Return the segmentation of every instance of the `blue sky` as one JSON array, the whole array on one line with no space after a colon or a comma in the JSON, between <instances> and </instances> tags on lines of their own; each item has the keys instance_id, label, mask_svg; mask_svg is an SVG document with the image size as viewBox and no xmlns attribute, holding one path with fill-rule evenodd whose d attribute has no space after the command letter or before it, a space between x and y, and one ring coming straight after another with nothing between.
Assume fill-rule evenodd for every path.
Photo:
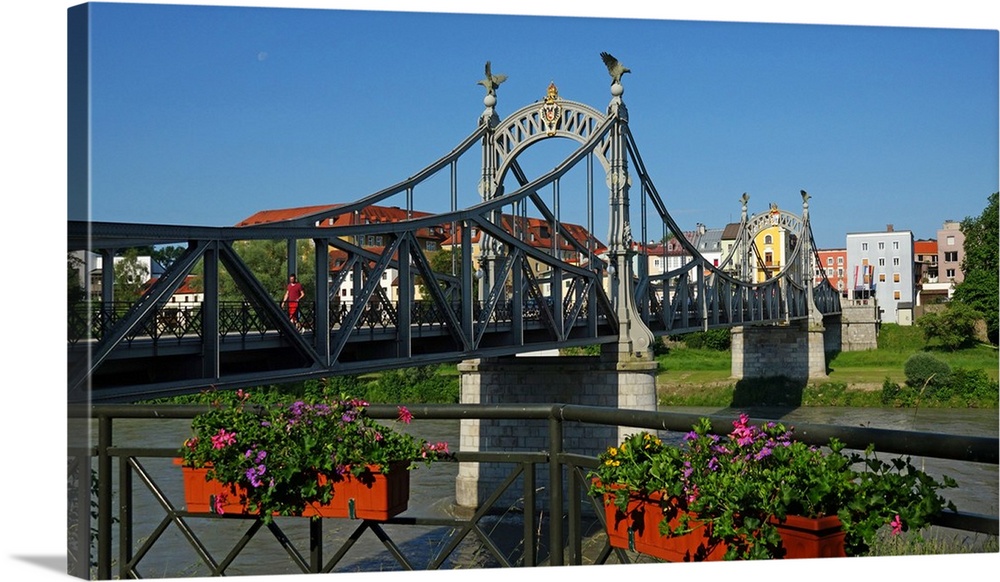
<instances>
[{"instance_id":1,"label":"blue sky","mask_svg":"<svg viewBox=\"0 0 1000 582\"><path fill-rule=\"evenodd\" d=\"M620 18L522 16L95 3L91 20L92 220L229 226L261 209L351 201L402 180L449 151L474 129L482 107L484 61L510 77L498 91L501 118L542 97L549 82L556 82L562 97L604 109L610 97L601 51L611 52L633 70L623 80L631 127L644 161L672 217L686 230L700 223L719 228L739 217L739 196L749 192L751 212L764 211L770 202L800 212L799 189L809 191L814 234L821 248L842 247L847 232L909 229L916 238L934 238L943 221L979 214L998 183L998 67L996 30L730 22ZM552 168L576 144L563 141L533 158L539 169ZM475 203L478 155L471 155L460 207ZM447 210L448 197L418 196L417 209Z\"/></svg>"},{"instance_id":2,"label":"blue sky","mask_svg":"<svg viewBox=\"0 0 1000 582\"><path fill-rule=\"evenodd\" d=\"M793 207L800 189L810 190L814 225L820 245L838 245L846 231L881 230L889 222L922 238L932 237L943 219L978 215L998 182L997 35L1000 19L982 0L908 4L902 13L876 0L821 1L715 0L657 7L644 0L479 3L422 0L404 6L408 10L569 16L575 20L486 19L484 28L411 29L415 15L394 29L331 24L324 31L323 18L306 18L296 28L267 12L263 21L244 16L220 25L171 29L168 14L153 28L138 21L124 24L119 49L106 50L111 37L95 38L95 57L105 54L94 75L94 219L228 225L262 208L339 201L344 194L368 193L405 178L449 150L470 132L482 108L482 62L510 76L499 92L501 115L542 97L547 83L555 80L563 96L602 109L608 102L607 77L596 53L609 50L634 70L625 79L625 95L638 145L673 216L687 229L699 221L715 227L738 212L737 197L746 190L756 212L772 201ZM7 441L30 444L6 448L6 460L25 474L57 477L4 480L5 499L61 499L65 492L60 476L65 444L62 353L64 230L60 227L66 210L66 10L79 2L20 0L0 3L0 43L4 61L2 182L5 195L4 323L17 340L5 353L9 409L24 412L5 424ZM10 503L6 516L21 529L7 547L4 570L18 579L65 579L65 543L51 526L64 518L60 504ZM939 580L954 573L955 560L932 559L915 563L889 558L824 564L824 570L861 574L905 572L907 579ZM400 10L404 4L387 0L295 0L295 7ZM583 16L715 22L820 24L824 26L740 25L576 20ZM735 564L738 573L806 572L806 564ZM997 567L999 554L962 555L960 568ZM185 5L274 6L277 2L191 1ZM449 19L472 26L473 17Z\"/></svg>"}]
</instances>

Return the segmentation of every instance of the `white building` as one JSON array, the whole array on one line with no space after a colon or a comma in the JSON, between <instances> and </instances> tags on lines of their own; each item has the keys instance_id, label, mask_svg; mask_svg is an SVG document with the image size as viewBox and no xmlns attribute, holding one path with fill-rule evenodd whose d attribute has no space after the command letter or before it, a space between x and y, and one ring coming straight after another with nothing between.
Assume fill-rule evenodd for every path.
<instances>
[{"instance_id":1,"label":"white building","mask_svg":"<svg viewBox=\"0 0 1000 582\"><path fill-rule=\"evenodd\" d=\"M906 324L911 320L908 314L899 312L915 304L914 265L914 240L911 230L897 231L889 224L885 232L848 233L846 239L848 269L847 274L850 297L857 298L874 296L878 305L882 322Z\"/></svg>"}]
</instances>

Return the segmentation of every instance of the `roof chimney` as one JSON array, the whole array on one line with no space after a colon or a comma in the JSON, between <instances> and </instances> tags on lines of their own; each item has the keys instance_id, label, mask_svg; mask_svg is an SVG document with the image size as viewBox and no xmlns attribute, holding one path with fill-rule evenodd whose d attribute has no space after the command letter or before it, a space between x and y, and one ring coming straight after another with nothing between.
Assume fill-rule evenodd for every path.
<instances>
[{"instance_id":1,"label":"roof chimney","mask_svg":"<svg viewBox=\"0 0 1000 582\"><path fill-rule=\"evenodd\" d=\"M894 230L893 224L887 224L886 230L888 231L886 232L893 232Z\"/></svg>"}]
</instances>

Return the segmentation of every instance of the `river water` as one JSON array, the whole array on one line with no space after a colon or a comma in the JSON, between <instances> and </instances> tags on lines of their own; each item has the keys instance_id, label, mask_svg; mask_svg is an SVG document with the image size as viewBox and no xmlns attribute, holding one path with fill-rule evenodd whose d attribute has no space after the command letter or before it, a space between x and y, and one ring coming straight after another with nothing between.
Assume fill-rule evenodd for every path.
<instances>
[{"instance_id":1,"label":"river water","mask_svg":"<svg viewBox=\"0 0 1000 582\"><path fill-rule=\"evenodd\" d=\"M888 409L806 407L790 410L759 408L746 411L756 418L772 418L792 425L796 422L841 425L991 437L998 437L998 415L996 410L953 409ZM945 474L958 480L959 487L944 492L963 511L996 516L998 512L998 466L931 459L915 459L913 463L935 476ZM400 517L452 518L458 510L453 506L457 463L436 463L429 467L421 465L412 472L409 507ZM206 576L208 572L178 527L171 524L143 558L138 569L143 578ZM115 422L115 445L134 447L178 447L190 434L189 420L120 420ZM292 574L300 571L267 530L260 530L226 571L228 575ZM435 526L386 526L382 527L416 569L423 569L449 540L450 528ZM371 530L365 532L333 571L342 572L378 572L402 569ZM253 521L187 518L186 523L208 548L217 561L221 561ZM155 531L166 515L156 499L137 478L134 487L135 526L134 540L138 546ZM170 459L144 458L139 461L175 507L183 508L183 487L180 472ZM455 449L459 442L459 420L416 420L407 428L431 442L446 441ZM442 568L490 567L496 565L471 534ZM361 522L323 519L324 561L328 560ZM276 522L302 555L308 561L308 520L297 518L278 518ZM736 411L717 408L673 407L662 410L699 414L736 415ZM486 529L510 527L501 515L481 523Z\"/></svg>"}]
</instances>

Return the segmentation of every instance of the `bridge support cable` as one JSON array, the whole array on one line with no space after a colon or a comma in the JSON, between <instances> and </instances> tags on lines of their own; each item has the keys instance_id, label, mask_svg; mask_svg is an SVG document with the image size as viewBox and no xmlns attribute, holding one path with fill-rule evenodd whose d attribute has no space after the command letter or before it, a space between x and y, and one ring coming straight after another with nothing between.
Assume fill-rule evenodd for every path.
<instances>
[{"instance_id":1,"label":"bridge support cable","mask_svg":"<svg viewBox=\"0 0 1000 582\"><path fill-rule=\"evenodd\" d=\"M486 126L480 126L450 152L405 180L352 202L338 206L335 208L302 216L284 222L259 225L263 228L268 228L294 226L311 226L320 221L361 210L414 187L437 174L443 168L451 166L453 173L455 162L467 151L481 140L487 131Z\"/></svg>"}]
</instances>

